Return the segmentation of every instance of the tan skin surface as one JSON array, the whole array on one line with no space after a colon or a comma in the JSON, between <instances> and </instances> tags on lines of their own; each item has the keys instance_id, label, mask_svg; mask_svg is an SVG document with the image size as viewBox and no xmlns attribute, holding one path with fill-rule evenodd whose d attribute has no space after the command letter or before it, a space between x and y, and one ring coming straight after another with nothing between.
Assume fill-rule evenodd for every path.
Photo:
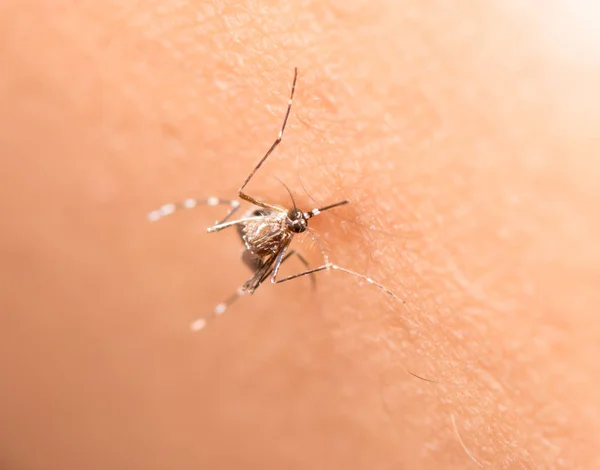
<instances>
[{"instance_id":1,"label":"tan skin surface","mask_svg":"<svg viewBox=\"0 0 600 470\"><path fill-rule=\"evenodd\" d=\"M537 8L499 0L459 10L450 2L273 2L84 2L12 0L0 5L0 150L2 157L2 278L0 352L0 467L8 469L332 469L599 468L600 306L599 192L600 46L589 12L570 12L567 0ZM311 294L307 278L278 286L264 285L200 333L191 334L187 325L234 291L251 274L239 261L240 243L233 230L207 236L203 229L223 214L222 208L202 208L150 225L145 213L165 202L192 196L231 196L274 139L282 120L295 64L300 72L296 99L283 144L249 187L248 193L288 205L289 199L276 176L288 184L303 209L315 207L299 181L320 205L347 198L353 203L310 221L335 262L383 281L406 301L404 305L342 273L319 273L317 293ZM302 245L312 264L320 263L319 251ZM291 261L284 271L295 272L302 265Z\"/></svg>"}]
</instances>

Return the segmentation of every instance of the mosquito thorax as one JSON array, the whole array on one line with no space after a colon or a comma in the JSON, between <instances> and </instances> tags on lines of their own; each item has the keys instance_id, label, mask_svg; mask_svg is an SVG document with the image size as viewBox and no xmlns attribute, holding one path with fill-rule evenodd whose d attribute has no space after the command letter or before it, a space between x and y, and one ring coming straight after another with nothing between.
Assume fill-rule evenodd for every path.
<instances>
[{"instance_id":1,"label":"mosquito thorax","mask_svg":"<svg viewBox=\"0 0 600 470\"><path fill-rule=\"evenodd\" d=\"M291 232L296 233L300 233L304 232L307 228L308 223L307 219L302 211L296 208L291 208L287 213L286 222L286 226Z\"/></svg>"}]
</instances>

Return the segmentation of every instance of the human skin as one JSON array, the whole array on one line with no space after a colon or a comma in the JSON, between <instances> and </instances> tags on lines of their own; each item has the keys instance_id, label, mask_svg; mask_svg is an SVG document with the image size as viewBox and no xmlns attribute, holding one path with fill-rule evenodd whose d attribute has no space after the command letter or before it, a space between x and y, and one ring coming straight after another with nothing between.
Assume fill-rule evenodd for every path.
<instances>
[{"instance_id":1,"label":"human skin","mask_svg":"<svg viewBox=\"0 0 600 470\"><path fill-rule=\"evenodd\" d=\"M254 2L9 0L0 4L0 151L2 155L2 325L0 336L0 467L8 469L333 469L600 468L599 435L600 253L599 191L600 45L597 31L587 23L595 12L570 10L568 0L538 6L498 0L457 8L450 2L321 1ZM289 186L299 207L310 208L349 198L352 203L310 220L332 261L381 281L404 300L400 301L342 272L319 273L315 294L306 278L275 286L265 282L253 296L243 298L201 332L192 334L187 326L233 292L251 274L239 260L240 242L233 230L207 235L203 229L222 216L224 208L201 208L150 224L145 214L164 203L189 197L231 197L278 134L296 65L300 69L296 95L284 141L251 183L247 192L284 205L290 202L279 178ZM309 240L299 245L314 266L322 256ZM286 274L302 269L300 263L289 261Z\"/></svg>"}]
</instances>

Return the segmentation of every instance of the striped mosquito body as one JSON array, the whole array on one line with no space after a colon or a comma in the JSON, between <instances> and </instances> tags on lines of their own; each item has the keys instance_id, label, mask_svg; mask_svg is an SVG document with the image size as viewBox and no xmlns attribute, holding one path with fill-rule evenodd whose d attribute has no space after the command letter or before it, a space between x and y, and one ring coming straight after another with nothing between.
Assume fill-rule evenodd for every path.
<instances>
[{"instance_id":1,"label":"striped mosquito body","mask_svg":"<svg viewBox=\"0 0 600 470\"><path fill-rule=\"evenodd\" d=\"M150 221L156 221L182 209L193 209L200 205L216 206L221 205L229 206L229 211L223 219L207 229L208 233L217 232L235 225L243 245L242 261L252 271L252 276L227 299L216 306L211 315L197 319L191 324L192 330L199 330L205 327L209 319L225 312L227 308L241 296L245 294L251 294L264 282L268 279L274 284L281 283L304 276L309 275L314 288L315 284L315 273L328 270L342 271L376 286L397 300L401 301L391 290L366 276L331 263L326 253L321 249L325 263L313 269L301 254L289 248L295 235L307 232L319 243L308 227L309 219L336 207L349 204L347 199L307 211L300 210L296 205L292 194L286 186L292 200L293 207L288 209L270 204L246 194L244 189L258 170L280 143L290 114L297 78L297 69L295 69L293 83L286 113L278 137L248 176L238 191L238 198L253 205L241 218L231 220L240 207L239 200L228 200L212 197L205 199L187 199L180 203L169 203L149 213L148 217ZM277 277L282 264L289 260L294 255L305 267L304 271L282 278Z\"/></svg>"}]
</instances>

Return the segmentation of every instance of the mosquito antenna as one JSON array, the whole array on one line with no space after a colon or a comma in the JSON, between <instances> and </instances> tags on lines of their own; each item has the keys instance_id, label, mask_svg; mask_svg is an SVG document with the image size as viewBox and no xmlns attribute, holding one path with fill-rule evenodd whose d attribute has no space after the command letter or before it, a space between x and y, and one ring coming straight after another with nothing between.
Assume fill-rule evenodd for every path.
<instances>
[{"instance_id":1,"label":"mosquito antenna","mask_svg":"<svg viewBox=\"0 0 600 470\"><path fill-rule=\"evenodd\" d=\"M317 215L321 212L331 209L335 207L347 204L351 201L347 200L343 200L343 201L319 208L309 212L309 218ZM305 192L312 201L317 205L318 203L309 193L303 183L301 178L298 177L301 185Z\"/></svg>"},{"instance_id":2,"label":"mosquito antenna","mask_svg":"<svg viewBox=\"0 0 600 470\"><path fill-rule=\"evenodd\" d=\"M338 206L341 206L350 202L347 198L342 201L334 203L336 204L331 204L327 206L318 208L319 209L314 209L309 213L310 217L313 217L321 212L331 209ZM314 197L312 197L302 182L302 178L298 177L300 181L300 185L306 194L315 205L319 204Z\"/></svg>"},{"instance_id":3,"label":"mosquito antenna","mask_svg":"<svg viewBox=\"0 0 600 470\"><path fill-rule=\"evenodd\" d=\"M318 205L318 203L312 196L308 191L303 183L303 182L300 176L298 176L298 178L303 189L308 196L313 202L316 205Z\"/></svg>"},{"instance_id":4,"label":"mosquito antenna","mask_svg":"<svg viewBox=\"0 0 600 470\"><path fill-rule=\"evenodd\" d=\"M347 204L351 201L347 200L343 200L323 207L313 209L307 213L309 218L313 217L324 211L343 205ZM279 178L276 179L284 186L291 198L294 208L297 208L293 195L289 187ZM304 185L300 177L299 179L301 185L306 193L312 201L316 204L318 204L316 200L309 194Z\"/></svg>"},{"instance_id":5,"label":"mosquito antenna","mask_svg":"<svg viewBox=\"0 0 600 470\"><path fill-rule=\"evenodd\" d=\"M290 189L280 178L276 177L277 180L284 186L288 193L292 201L294 209L298 208L297 207L292 193Z\"/></svg>"}]
</instances>

